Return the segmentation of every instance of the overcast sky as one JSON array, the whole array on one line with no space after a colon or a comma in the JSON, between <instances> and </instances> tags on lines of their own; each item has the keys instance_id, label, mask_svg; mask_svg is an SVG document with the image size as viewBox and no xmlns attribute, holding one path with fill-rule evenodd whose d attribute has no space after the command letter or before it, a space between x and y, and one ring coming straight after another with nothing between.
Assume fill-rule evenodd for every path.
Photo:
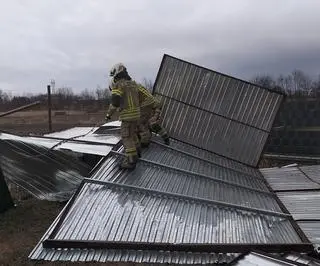
<instances>
[{"instance_id":1,"label":"overcast sky","mask_svg":"<svg viewBox=\"0 0 320 266\"><path fill-rule=\"evenodd\" d=\"M290 73L295 67L315 76L320 73L320 0L173 0L60 0L0 0L0 88L15 93L46 91L46 85L52 77L56 80L56 86L70 86L76 92L88 88L95 88L99 85L105 88L110 67L117 62L122 62L126 65L131 76L139 81L144 77L154 80L156 76L163 54L167 53L203 66L248 80L256 74L269 74Z\"/></svg>"}]
</instances>

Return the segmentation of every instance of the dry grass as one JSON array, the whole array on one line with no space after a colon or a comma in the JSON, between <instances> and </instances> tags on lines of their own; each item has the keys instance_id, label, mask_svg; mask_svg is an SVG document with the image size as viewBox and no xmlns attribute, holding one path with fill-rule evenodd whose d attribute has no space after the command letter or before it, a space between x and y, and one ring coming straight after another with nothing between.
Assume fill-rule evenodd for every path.
<instances>
[{"instance_id":1,"label":"dry grass","mask_svg":"<svg viewBox=\"0 0 320 266\"><path fill-rule=\"evenodd\" d=\"M27 112L20 112L4 117L0 118L0 130L2 130L20 134L27 134L31 133L36 134L41 134L48 133L48 115L47 111L31 111ZM91 113L82 111L65 111L52 111L52 131L58 131L63 130L71 127L78 126L93 126L104 123L105 111L101 110L101 111L95 113Z\"/></svg>"}]
</instances>

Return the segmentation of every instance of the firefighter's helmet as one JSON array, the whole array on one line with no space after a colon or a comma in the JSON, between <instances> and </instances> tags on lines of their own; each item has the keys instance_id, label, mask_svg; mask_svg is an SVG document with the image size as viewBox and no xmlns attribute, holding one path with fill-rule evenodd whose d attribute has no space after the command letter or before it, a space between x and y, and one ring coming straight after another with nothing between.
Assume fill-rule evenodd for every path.
<instances>
[{"instance_id":1,"label":"firefighter's helmet","mask_svg":"<svg viewBox=\"0 0 320 266\"><path fill-rule=\"evenodd\" d=\"M115 77L120 73L126 71L126 67L121 63L118 63L116 64L112 67L110 71L110 75L111 77Z\"/></svg>"}]
</instances>

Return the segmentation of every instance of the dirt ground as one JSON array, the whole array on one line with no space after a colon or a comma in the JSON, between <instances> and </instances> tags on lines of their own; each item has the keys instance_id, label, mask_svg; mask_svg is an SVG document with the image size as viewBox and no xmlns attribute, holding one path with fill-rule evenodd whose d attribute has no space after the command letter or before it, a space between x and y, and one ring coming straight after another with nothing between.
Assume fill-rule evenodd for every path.
<instances>
[{"instance_id":1,"label":"dirt ground","mask_svg":"<svg viewBox=\"0 0 320 266\"><path fill-rule=\"evenodd\" d=\"M0 265L95 265L107 265L104 263L64 263L54 262L32 261L28 259L28 256L58 214L62 209L64 204L60 203L37 200L29 197L17 200L16 191L11 190L12 194L15 199L16 207L0 215ZM25 134L43 134L48 132L48 127L47 112L43 111L30 111L28 112L20 112L0 119L0 129L14 133ZM76 126L94 126L98 123L104 123L104 111L96 113L76 112L61 111L56 113L53 110L52 117L52 125L53 131L58 131ZM265 167L271 166L270 162L264 160L260 163ZM111 265L121 265L112 263Z\"/></svg>"},{"instance_id":2,"label":"dirt ground","mask_svg":"<svg viewBox=\"0 0 320 266\"><path fill-rule=\"evenodd\" d=\"M47 111L27 111L23 112L19 112L0 118L0 130L12 132L18 134L44 134L49 132L48 113ZM90 113L83 111L52 111L52 131L58 131L66 129L71 127L78 126L95 126L99 124L105 123L104 117L106 111L102 110L95 113Z\"/></svg>"}]
</instances>

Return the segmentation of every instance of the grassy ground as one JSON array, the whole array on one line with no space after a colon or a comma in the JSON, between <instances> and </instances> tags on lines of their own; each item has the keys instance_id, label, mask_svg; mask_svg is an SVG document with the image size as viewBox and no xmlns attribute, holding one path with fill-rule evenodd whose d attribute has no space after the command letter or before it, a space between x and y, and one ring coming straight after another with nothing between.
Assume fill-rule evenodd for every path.
<instances>
[{"instance_id":1,"label":"grassy ground","mask_svg":"<svg viewBox=\"0 0 320 266\"><path fill-rule=\"evenodd\" d=\"M34 199L29 199L17 202L16 207L0 215L0 265L34 265L34 262L28 260L28 255L63 207L63 204L54 202L42 201Z\"/></svg>"}]
</instances>

